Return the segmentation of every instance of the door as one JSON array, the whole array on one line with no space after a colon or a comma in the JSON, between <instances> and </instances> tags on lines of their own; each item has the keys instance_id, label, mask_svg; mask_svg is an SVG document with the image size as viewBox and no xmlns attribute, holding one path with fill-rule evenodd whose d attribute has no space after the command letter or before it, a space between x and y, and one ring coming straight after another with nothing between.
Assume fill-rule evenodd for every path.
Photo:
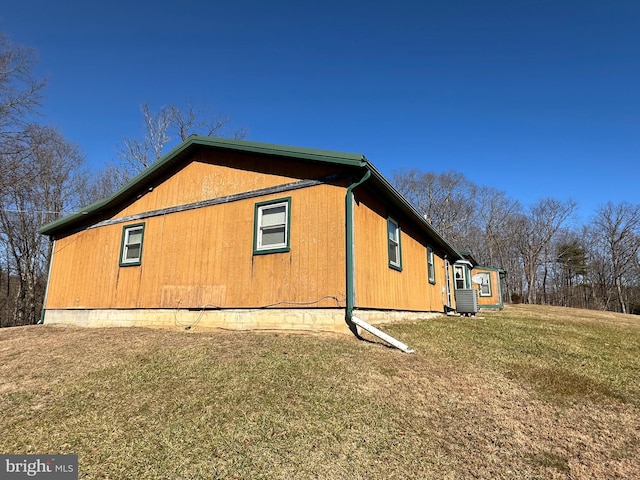
<instances>
[{"instance_id":1,"label":"door","mask_svg":"<svg viewBox=\"0 0 640 480\"><path fill-rule=\"evenodd\" d=\"M455 289L462 289L469 288L467 280L467 268L463 265L454 265Z\"/></svg>"},{"instance_id":2,"label":"door","mask_svg":"<svg viewBox=\"0 0 640 480\"><path fill-rule=\"evenodd\" d=\"M444 262L445 268L445 285L446 293L445 306L445 310L449 309L449 310L453 308L452 305L451 278L450 280L450 262L446 258Z\"/></svg>"}]
</instances>

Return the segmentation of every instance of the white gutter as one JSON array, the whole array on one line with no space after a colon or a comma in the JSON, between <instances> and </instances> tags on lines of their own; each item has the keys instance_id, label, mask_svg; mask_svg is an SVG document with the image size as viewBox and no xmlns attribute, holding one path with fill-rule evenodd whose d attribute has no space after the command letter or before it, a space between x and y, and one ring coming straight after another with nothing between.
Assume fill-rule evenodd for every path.
<instances>
[{"instance_id":1,"label":"white gutter","mask_svg":"<svg viewBox=\"0 0 640 480\"><path fill-rule=\"evenodd\" d=\"M359 326L370 333L386 342L391 345L395 347L406 353L414 353L415 350L409 349L409 347L405 344L367 323L360 319L355 316L351 316L351 320L354 324Z\"/></svg>"},{"instance_id":2,"label":"white gutter","mask_svg":"<svg viewBox=\"0 0 640 480\"><path fill-rule=\"evenodd\" d=\"M470 261L466 260L459 260L454 263L456 264L465 264L469 266L469 268L473 268L473 264Z\"/></svg>"}]
</instances>

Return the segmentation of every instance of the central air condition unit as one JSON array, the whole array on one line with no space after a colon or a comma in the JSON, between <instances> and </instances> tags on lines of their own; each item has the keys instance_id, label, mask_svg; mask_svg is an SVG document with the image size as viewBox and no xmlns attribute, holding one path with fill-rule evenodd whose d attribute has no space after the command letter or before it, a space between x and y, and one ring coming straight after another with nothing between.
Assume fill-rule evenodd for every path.
<instances>
[{"instance_id":1,"label":"central air condition unit","mask_svg":"<svg viewBox=\"0 0 640 480\"><path fill-rule=\"evenodd\" d=\"M459 313L465 315L475 315L479 311L478 294L477 290L473 289L459 289L455 290L456 310Z\"/></svg>"}]
</instances>

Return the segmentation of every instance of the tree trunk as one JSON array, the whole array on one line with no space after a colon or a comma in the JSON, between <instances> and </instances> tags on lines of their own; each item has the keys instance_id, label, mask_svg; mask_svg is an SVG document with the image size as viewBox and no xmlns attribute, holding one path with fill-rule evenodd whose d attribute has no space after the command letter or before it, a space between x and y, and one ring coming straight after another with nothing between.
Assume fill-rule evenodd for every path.
<instances>
[{"instance_id":1,"label":"tree trunk","mask_svg":"<svg viewBox=\"0 0 640 480\"><path fill-rule=\"evenodd\" d=\"M620 277L616 277L615 280L615 285L620 307L622 313L626 314L627 312L626 302L625 302L622 290L621 280Z\"/></svg>"}]
</instances>

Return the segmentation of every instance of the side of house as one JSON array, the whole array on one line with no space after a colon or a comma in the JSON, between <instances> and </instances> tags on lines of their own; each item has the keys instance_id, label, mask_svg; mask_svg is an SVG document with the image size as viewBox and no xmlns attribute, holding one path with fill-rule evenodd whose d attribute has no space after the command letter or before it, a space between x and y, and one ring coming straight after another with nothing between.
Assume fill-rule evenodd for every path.
<instances>
[{"instance_id":1,"label":"side of house","mask_svg":"<svg viewBox=\"0 0 640 480\"><path fill-rule=\"evenodd\" d=\"M388 311L416 312L413 316L418 318L426 312L444 312L447 305L446 291L451 289L451 278L445 270L445 258L450 258L455 254L442 243L442 239L430 232L428 224L404 206L380 197L374 190L363 188L356 196L354 211L356 228L355 241L355 261L356 303L358 309L380 311L389 318Z\"/></svg>"},{"instance_id":2,"label":"side of house","mask_svg":"<svg viewBox=\"0 0 640 480\"><path fill-rule=\"evenodd\" d=\"M348 319L354 309L367 316L411 315L420 318L455 307L449 294L452 283L447 267L462 258L443 238L439 236L362 155L193 136L110 197L40 229L53 240L53 255L45 302L44 322L100 326L222 327L232 329L295 329L348 331Z\"/></svg>"}]
</instances>

